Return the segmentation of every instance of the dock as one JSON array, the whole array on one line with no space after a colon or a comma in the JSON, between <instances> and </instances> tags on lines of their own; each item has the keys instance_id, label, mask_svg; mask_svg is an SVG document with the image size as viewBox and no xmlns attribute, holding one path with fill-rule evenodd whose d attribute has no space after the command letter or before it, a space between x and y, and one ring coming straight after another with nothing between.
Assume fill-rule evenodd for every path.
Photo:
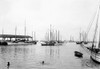
<instances>
[{"instance_id":1,"label":"dock","mask_svg":"<svg viewBox=\"0 0 100 69\"><path fill-rule=\"evenodd\" d=\"M11 41L13 40L11 39L26 39L27 40L32 39L32 37L27 35L18 35L6 34L0 34L0 38L4 40Z\"/></svg>"}]
</instances>

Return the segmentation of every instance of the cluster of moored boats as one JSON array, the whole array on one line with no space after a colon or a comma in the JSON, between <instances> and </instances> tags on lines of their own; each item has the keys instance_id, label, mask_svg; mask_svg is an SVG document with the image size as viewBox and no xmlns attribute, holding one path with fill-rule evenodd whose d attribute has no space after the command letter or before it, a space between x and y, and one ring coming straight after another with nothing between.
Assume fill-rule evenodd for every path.
<instances>
[{"instance_id":1,"label":"cluster of moored boats","mask_svg":"<svg viewBox=\"0 0 100 69\"><path fill-rule=\"evenodd\" d=\"M58 46L63 44L65 42L63 41L45 41L40 44L43 46Z\"/></svg>"}]
</instances>

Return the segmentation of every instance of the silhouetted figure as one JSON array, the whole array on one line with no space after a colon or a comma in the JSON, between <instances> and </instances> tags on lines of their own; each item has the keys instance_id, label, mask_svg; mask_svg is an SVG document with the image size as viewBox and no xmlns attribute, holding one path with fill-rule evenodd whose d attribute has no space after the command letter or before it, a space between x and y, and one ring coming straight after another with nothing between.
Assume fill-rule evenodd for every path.
<instances>
[{"instance_id":1,"label":"silhouetted figure","mask_svg":"<svg viewBox=\"0 0 100 69\"><path fill-rule=\"evenodd\" d=\"M42 61L42 64L44 64L44 61Z\"/></svg>"},{"instance_id":2,"label":"silhouetted figure","mask_svg":"<svg viewBox=\"0 0 100 69\"><path fill-rule=\"evenodd\" d=\"M9 69L10 66L10 62L7 62L7 68Z\"/></svg>"}]
</instances>

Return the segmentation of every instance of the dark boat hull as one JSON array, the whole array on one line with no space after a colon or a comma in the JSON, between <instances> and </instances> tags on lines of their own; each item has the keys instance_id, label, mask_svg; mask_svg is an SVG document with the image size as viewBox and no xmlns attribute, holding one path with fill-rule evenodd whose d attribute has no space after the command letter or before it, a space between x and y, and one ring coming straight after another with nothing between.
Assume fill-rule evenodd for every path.
<instances>
[{"instance_id":1,"label":"dark boat hull","mask_svg":"<svg viewBox=\"0 0 100 69\"><path fill-rule=\"evenodd\" d=\"M93 58L92 57L92 56L89 57L96 63L100 64L100 62Z\"/></svg>"},{"instance_id":2,"label":"dark boat hull","mask_svg":"<svg viewBox=\"0 0 100 69\"><path fill-rule=\"evenodd\" d=\"M0 42L0 45L4 45L4 46L8 45L8 43L4 41L5 42Z\"/></svg>"},{"instance_id":3,"label":"dark boat hull","mask_svg":"<svg viewBox=\"0 0 100 69\"><path fill-rule=\"evenodd\" d=\"M91 52L90 58L95 62L100 64L100 56L99 49L95 49L95 47Z\"/></svg>"},{"instance_id":4,"label":"dark boat hull","mask_svg":"<svg viewBox=\"0 0 100 69\"><path fill-rule=\"evenodd\" d=\"M27 41L24 43L28 43L37 44L37 41Z\"/></svg>"},{"instance_id":5,"label":"dark boat hull","mask_svg":"<svg viewBox=\"0 0 100 69\"><path fill-rule=\"evenodd\" d=\"M76 44L82 44L82 42L76 42Z\"/></svg>"},{"instance_id":6,"label":"dark boat hull","mask_svg":"<svg viewBox=\"0 0 100 69\"><path fill-rule=\"evenodd\" d=\"M56 44L40 44L43 46L54 46Z\"/></svg>"},{"instance_id":7,"label":"dark boat hull","mask_svg":"<svg viewBox=\"0 0 100 69\"><path fill-rule=\"evenodd\" d=\"M51 41L47 42L41 43L42 46L55 46L56 42L54 41Z\"/></svg>"},{"instance_id":8,"label":"dark boat hull","mask_svg":"<svg viewBox=\"0 0 100 69\"><path fill-rule=\"evenodd\" d=\"M84 42L84 44L88 44L88 42Z\"/></svg>"},{"instance_id":9,"label":"dark boat hull","mask_svg":"<svg viewBox=\"0 0 100 69\"><path fill-rule=\"evenodd\" d=\"M76 51L74 53L76 54L73 54L77 57L82 58L83 56L84 55L80 52Z\"/></svg>"}]
</instances>

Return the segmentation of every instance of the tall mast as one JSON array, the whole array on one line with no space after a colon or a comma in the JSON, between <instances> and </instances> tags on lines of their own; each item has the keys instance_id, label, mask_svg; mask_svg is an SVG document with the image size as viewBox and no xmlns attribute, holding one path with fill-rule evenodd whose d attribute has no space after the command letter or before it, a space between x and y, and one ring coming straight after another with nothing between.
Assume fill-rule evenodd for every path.
<instances>
[{"instance_id":1,"label":"tall mast","mask_svg":"<svg viewBox=\"0 0 100 69\"><path fill-rule=\"evenodd\" d=\"M4 33L4 29L2 27L2 36Z\"/></svg>"},{"instance_id":2,"label":"tall mast","mask_svg":"<svg viewBox=\"0 0 100 69\"><path fill-rule=\"evenodd\" d=\"M71 35L70 37L70 42L71 40Z\"/></svg>"},{"instance_id":3,"label":"tall mast","mask_svg":"<svg viewBox=\"0 0 100 69\"><path fill-rule=\"evenodd\" d=\"M92 50L94 46L94 42L96 38L97 30L98 26L99 14L100 6L99 4L99 8L97 16L96 26L94 36L92 46ZM96 45L96 47L97 47L97 46Z\"/></svg>"},{"instance_id":4,"label":"tall mast","mask_svg":"<svg viewBox=\"0 0 100 69\"><path fill-rule=\"evenodd\" d=\"M4 29L2 27L2 36L4 33ZM4 40L3 37L2 40Z\"/></svg>"},{"instance_id":5,"label":"tall mast","mask_svg":"<svg viewBox=\"0 0 100 69\"><path fill-rule=\"evenodd\" d=\"M15 27L15 35L17 35L17 27Z\"/></svg>"},{"instance_id":6,"label":"tall mast","mask_svg":"<svg viewBox=\"0 0 100 69\"><path fill-rule=\"evenodd\" d=\"M84 41L86 41L86 34L83 30L82 35L83 42Z\"/></svg>"},{"instance_id":7,"label":"tall mast","mask_svg":"<svg viewBox=\"0 0 100 69\"><path fill-rule=\"evenodd\" d=\"M51 23L50 26L50 32L49 39L51 42Z\"/></svg>"},{"instance_id":8,"label":"tall mast","mask_svg":"<svg viewBox=\"0 0 100 69\"><path fill-rule=\"evenodd\" d=\"M24 30L24 34L26 37L26 20L25 18L25 23Z\"/></svg>"},{"instance_id":9,"label":"tall mast","mask_svg":"<svg viewBox=\"0 0 100 69\"><path fill-rule=\"evenodd\" d=\"M56 42L57 40L57 29L56 31Z\"/></svg>"},{"instance_id":10,"label":"tall mast","mask_svg":"<svg viewBox=\"0 0 100 69\"><path fill-rule=\"evenodd\" d=\"M34 40L36 40L36 32L34 32Z\"/></svg>"},{"instance_id":11,"label":"tall mast","mask_svg":"<svg viewBox=\"0 0 100 69\"><path fill-rule=\"evenodd\" d=\"M81 38L81 34L82 36L81 32L81 28L80 27L79 39L81 41L82 41Z\"/></svg>"},{"instance_id":12,"label":"tall mast","mask_svg":"<svg viewBox=\"0 0 100 69\"><path fill-rule=\"evenodd\" d=\"M84 36L84 40L87 41L87 39L86 35L87 35L85 31Z\"/></svg>"},{"instance_id":13,"label":"tall mast","mask_svg":"<svg viewBox=\"0 0 100 69\"><path fill-rule=\"evenodd\" d=\"M15 27L15 36L16 34L17 36L17 27ZM15 37L15 41L16 39L16 35Z\"/></svg>"},{"instance_id":14,"label":"tall mast","mask_svg":"<svg viewBox=\"0 0 100 69\"><path fill-rule=\"evenodd\" d=\"M95 19L97 11L96 11L93 16L87 29L86 34L86 39L88 36L88 34L92 26L93 22Z\"/></svg>"},{"instance_id":15,"label":"tall mast","mask_svg":"<svg viewBox=\"0 0 100 69\"><path fill-rule=\"evenodd\" d=\"M81 33L79 33L80 35L80 42L81 40Z\"/></svg>"},{"instance_id":16,"label":"tall mast","mask_svg":"<svg viewBox=\"0 0 100 69\"><path fill-rule=\"evenodd\" d=\"M98 30L99 34L99 39L98 48L100 48L100 23L99 25L99 32ZM100 4L99 6L99 11L100 9ZM99 13L98 15L98 20L99 18Z\"/></svg>"},{"instance_id":17,"label":"tall mast","mask_svg":"<svg viewBox=\"0 0 100 69\"><path fill-rule=\"evenodd\" d=\"M32 32L32 42L33 40L33 30Z\"/></svg>"},{"instance_id":18,"label":"tall mast","mask_svg":"<svg viewBox=\"0 0 100 69\"><path fill-rule=\"evenodd\" d=\"M58 42L59 40L59 29L58 31Z\"/></svg>"},{"instance_id":19,"label":"tall mast","mask_svg":"<svg viewBox=\"0 0 100 69\"><path fill-rule=\"evenodd\" d=\"M48 42L50 39L50 31L49 33L50 29L47 33L47 38Z\"/></svg>"},{"instance_id":20,"label":"tall mast","mask_svg":"<svg viewBox=\"0 0 100 69\"><path fill-rule=\"evenodd\" d=\"M47 31L45 36L45 40L49 41L47 40L49 40L48 31Z\"/></svg>"},{"instance_id":21,"label":"tall mast","mask_svg":"<svg viewBox=\"0 0 100 69\"><path fill-rule=\"evenodd\" d=\"M99 33L99 39L98 48L100 48L100 30Z\"/></svg>"}]
</instances>

